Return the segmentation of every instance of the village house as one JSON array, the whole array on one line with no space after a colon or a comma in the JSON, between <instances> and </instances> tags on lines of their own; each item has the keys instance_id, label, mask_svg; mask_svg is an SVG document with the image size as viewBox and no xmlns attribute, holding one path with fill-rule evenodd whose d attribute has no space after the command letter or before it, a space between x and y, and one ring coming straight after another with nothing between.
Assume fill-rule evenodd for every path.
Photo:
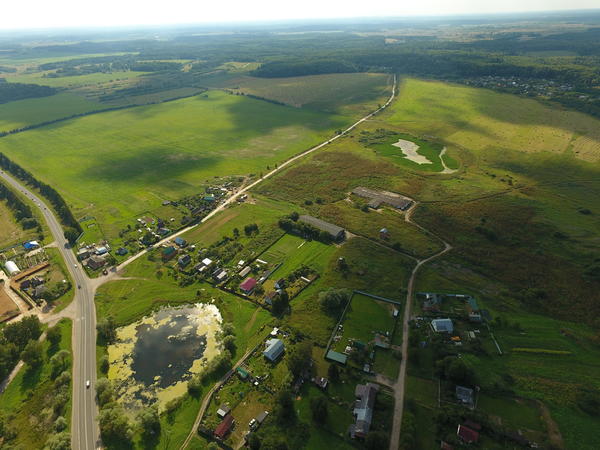
<instances>
[{"instance_id":1,"label":"village house","mask_svg":"<svg viewBox=\"0 0 600 450\"><path fill-rule=\"evenodd\" d=\"M467 444L476 443L479 438L479 433L476 431L464 425L458 425L457 432L457 436L463 443Z\"/></svg>"},{"instance_id":2,"label":"village house","mask_svg":"<svg viewBox=\"0 0 600 450\"><path fill-rule=\"evenodd\" d=\"M274 338L275 339L270 339L266 341L266 348L263 354L265 358L271 362L276 362L283 353L284 351L284 344L282 340Z\"/></svg>"},{"instance_id":3,"label":"village house","mask_svg":"<svg viewBox=\"0 0 600 450\"><path fill-rule=\"evenodd\" d=\"M229 413L223 420L216 428L214 432L215 438L223 440L231 430L234 424L234 420L233 416Z\"/></svg>"},{"instance_id":4,"label":"village house","mask_svg":"<svg viewBox=\"0 0 600 450\"><path fill-rule=\"evenodd\" d=\"M245 281L241 283L239 287L246 295L250 295L255 288L257 284L257 280L253 278L249 277Z\"/></svg>"},{"instance_id":5,"label":"village house","mask_svg":"<svg viewBox=\"0 0 600 450\"><path fill-rule=\"evenodd\" d=\"M102 257L93 255L88 259L87 259L86 263L89 268L93 270L96 270L102 267L106 264L106 260Z\"/></svg>"},{"instance_id":6,"label":"village house","mask_svg":"<svg viewBox=\"0 0 600 450\"><path fill-rule=\"evenodd\" d=\"M231 411L230 407L225 404L222 404L217 411L217 415L221 418L223 418Z\"/></svg>"},{"instance_id":7,"label":"village house","mask_svg":"<svg viewBox=\"0 0 600 450\"><path fill-rule=\"evenodd\" d=\"M350 436L353 438L365 438L370 430L375 402L379 387L377 384L372 383L368 383L363 385L360 384L356 386L355 393L356 400L353 412L356 422L350 426Z\"/></svg>"},{"instance_id":8,"label":"village house","mask_svg":"<svg viewBox=\"0 0 600 450\"><path fill-rule=\"evenodd\" d=\"M455 391L456 397L459 402L464 405L470 407L468 408L473 408L474 404L474 390L463 386L458 386L457 384Z\"/></svg>"},{"instance_id":9,"label":"village house","mask_svg":"<svg viewBox=\"0 0 600 450\"><path fill-rule=\"evenodd\" d=\"M433 330L438 333L442 333L442 332L450 334L453 332L453 324L451 319L447 318L443 319L435 319L431 321L431 325Z\"/></svg>"},{"instance_id":10,"label":"village house","mask_svg":"<svg viewBox=\"0 0 600 450\"><path fill-rule=\"evenodd\" d=\"M180 237L176 237L174 240L174 243L181 248L187 246L187 241Z\"/></svg>"},{"instance_id":11,"label":"village house","mask_svg":"<svg viewBox=\"0 0 600 450\"><path fill-rule=\"evenodd\" d=\"M191 261L191 256L188 254L187 254L180 256L178 259L178 263L179 267L183 269L184 268L189 265Z\"/></svg>"},{"instance_id":12,"label":"village house","mask_svg":"<svg viewBox=\"0 0 600 450\"><path fill-rule=\"evenodd\" d=\"M165 262L171 260L177 253L175 247L171 246L166 246L168 247L164 247L161 253L161 258L163 262Z\"/></svg>"},{"instance_id":13,"label":"village house","mask_svg":"<svg viewBox=\"0 0 600 450\"><path fill-rule=\"evenodd\" d=\"M383 191L379 191L363 187L357 187L351 192L353 194L369 200L368 207L374 209L378 209L382 204L386 204L400 210L405 211L413 204L412 200L406 197L389 193Z\"/></svg>"}]
</instances>

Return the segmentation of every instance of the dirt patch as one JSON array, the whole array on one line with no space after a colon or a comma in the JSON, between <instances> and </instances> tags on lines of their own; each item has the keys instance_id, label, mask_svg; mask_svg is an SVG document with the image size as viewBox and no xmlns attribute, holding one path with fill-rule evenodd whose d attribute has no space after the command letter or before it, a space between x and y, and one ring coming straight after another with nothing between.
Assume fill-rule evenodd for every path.
<instances>
[{"instance_id":1,"label":"dirt patch","mask_svg":"<svg viewBox=\"0 0 600 450\"><path fill-rule=\"evenodd\" d=\"M0 286L0 322L1 322L15 316L18 312L17 306L8 295L4 290L3 286Z\"/></svg>"},{"instance_id":2,"label":"dirt patch","mask_svg":"<svg viewBox=\"0 0 600 450\"><path fill-rule=\"evenodd\" d=\"M539 407L541 414L547 429L549 439L552 444L557 448L565 449L563 439L557 424L552 418L549 410L543 402L539 401L537 403Z\"/></svg>"},{"instance_id":3,"label":"dirt patch","mask_svg":"<svg viewBox=\"0 0 600 450\"><path fill-rule=\"evenodd\" d=\"M400 139L395 143L391 145L399 148L404 154L407 159L418 164L434 164L428 158L418 153L419 146L413 142L406 140Z\"/></svg>"},{"instance_id":4,"label":"dirt patch","mask_svg":"<svg viewBox=\"0 0 600 450\"><path fill-rule=\"evenodd\" d=\"M244 331L250 331L253 326L256 320L257 316L260 311L260 308L257 308L248 322L245 326L244 329Z\"/></svg>"}]
</instances>

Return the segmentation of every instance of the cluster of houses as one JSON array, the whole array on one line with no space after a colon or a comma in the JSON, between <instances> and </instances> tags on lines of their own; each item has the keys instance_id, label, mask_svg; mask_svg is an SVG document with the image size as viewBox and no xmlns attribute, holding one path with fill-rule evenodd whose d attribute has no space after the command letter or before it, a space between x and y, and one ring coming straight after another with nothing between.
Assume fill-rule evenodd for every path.
<instances>
[{"instance_id":1,"label":"cluster of houses","mask_svg":"<svg viewBox=\"0 0 600 450\"><path fill-rule=\"evenodd\" d=\"M358 187L352 190L352 194L370 200L367 204L368 208L377 209L381 207L381 205L387 205L400 210L405 211L411 207L413 203L413 199L396 194L388 192L375 190L364 187Z\"/></svg>"},{"instance_id":2,"label":"cluster of houses","mask_svg":"<svg viewBox=\"0 0 600 450\"><path fill-rule=\"evenodd\" d=\"M97 270L108 264L108 260L110 249L110 247L106 242L99 245L93 244L80 248L77 254L77 259L90 269L93 270Z\"/></svg>"}]
</instances>

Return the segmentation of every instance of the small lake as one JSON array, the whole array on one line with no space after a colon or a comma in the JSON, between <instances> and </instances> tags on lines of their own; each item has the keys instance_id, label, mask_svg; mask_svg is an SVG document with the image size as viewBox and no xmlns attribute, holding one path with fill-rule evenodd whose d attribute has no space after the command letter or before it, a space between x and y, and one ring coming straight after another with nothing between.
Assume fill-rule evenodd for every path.
<instances>
[{"instance_id":1,"label":"small lake","mask_svg":"<svg viewBox=\"0 0 600 450\"><path fill-rule=\"evenodd\" d=\"M108 377L116 384L118 396L128 409L138 409L148 404L158 402L160 409L168 401L185 393L188 381L194 373L200 373L208 362L218 355L221 349L216 337L221 329L222 319L218 308L211 304L196 304L185 306L164 308L134 323L117 330L117 341L108 348L110 367Z\"/></svg>"}]
</instances>

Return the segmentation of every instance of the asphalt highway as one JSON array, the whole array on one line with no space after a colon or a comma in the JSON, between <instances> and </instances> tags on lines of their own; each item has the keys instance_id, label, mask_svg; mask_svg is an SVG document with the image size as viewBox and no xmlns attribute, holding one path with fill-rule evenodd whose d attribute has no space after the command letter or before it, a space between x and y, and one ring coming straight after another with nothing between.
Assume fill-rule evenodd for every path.
<instances>
[{"instance_id":1,"label":"asphalt highway","mask_svg":"<svg viewBox=\"0 0 600 450\"><path fill-rule=\"evenodd\" d=\"M0 170L0 176L8 184L31 200L41 212L63 258L74 283L75 295L76 316L73 325L73 381L72 436L71 444L73 449L80 450L92 450L101 447L100 437L97 419L98 409L95 396L96 366L96 316L94 302L95 286L77 260L64 237L62 226L52 210L34 193L23 184L5 172ZM85 387L88 380L91 387Z\"/></svg>"}]
</instances>

